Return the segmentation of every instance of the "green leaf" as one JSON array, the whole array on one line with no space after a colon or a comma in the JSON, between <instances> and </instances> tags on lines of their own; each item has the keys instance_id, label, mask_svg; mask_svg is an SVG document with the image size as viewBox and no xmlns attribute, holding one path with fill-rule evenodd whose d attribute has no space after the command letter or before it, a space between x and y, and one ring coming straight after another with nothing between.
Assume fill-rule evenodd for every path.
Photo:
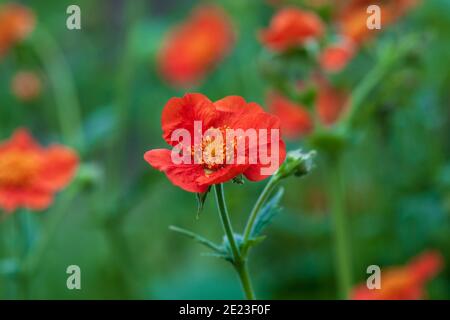
<instances>
[{"instance_id":1,"label":"green leaf","mask_svg":"<svg viewBox=\"0 0 450 320\"><path fill-rule=\"evenodd\" d=\"M207 239L193 232L174 226L170 226L169 228L170 230L181 234L189 238L194 240L199 243L202 244L212 250L219 254L224 254L228 253L222 247Z\"/></svg>"},{"instance_id":2,"label":"green leaf","mask_svg":"<svg viewBox=\"0 0 450 320\"><path fill-rule=\"evenodd\" d=\"M211 188L209 188L206 192L202 193L196 193L196 197L198 205L197 211L197 215L196 218L199 219L200 215L203 210L205 201L206 201L207 196Z\"/></svg>"},{"instance_id":3,"label":"green leaf","mask_svg":"<svg viewBox=\"0 0 450 320\"><path fill-rule=\"evenodd\" d=\"M279 204L284 193L284 188L279 188L278 192L270 199L260 211L256 219L250 234L250 239L253 241L258 243L262 241L261 236L263 231L271 222L275 215L281 211Z\"/></svg>"},{"instance_id":4,"label":"green leaf","mask_svg":"<svg viewBox=\"0 0 450 320\"><path fill-rule=\"evenodd\" d=\"M227 261L232 262L233 260L231 256L229 254L223 253L207 252L209 253L203 253L200 255L207 257L211 257L216 258L223 259Z\"/></svg>"}]
</instances>

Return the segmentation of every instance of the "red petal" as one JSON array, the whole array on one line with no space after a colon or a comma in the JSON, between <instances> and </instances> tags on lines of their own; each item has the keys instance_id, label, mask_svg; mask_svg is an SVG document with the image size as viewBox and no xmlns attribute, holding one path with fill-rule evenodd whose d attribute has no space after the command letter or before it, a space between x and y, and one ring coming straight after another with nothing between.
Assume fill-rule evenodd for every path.
<instances>
[{"instance_id":1,"label":"red petal","mask_svg":"<svg viewBox=\"0 0 450 320\"><path fill-rule=\"evenodd\" d=\"M46 209L50 206L53 201L53 197L52 193L40 191L34 191L30 190L23 195L23 205L28 209L35 211L41 211Z\"/></svg>"},{"instance_id":2,"label":"red petal","mask_svg":"<svg viewBox=\"0 0 450 320\"><path fill-rule=\"evenodd\" d=\"M163 110L162 117L162 121L163 137L167 143L173 146L178 144L178 141L171 141L171 137L173 132L178 129L186 129L191 133L191 137L193 138L194 128L194 121L201 121L204 130L208 129L216 117L215 109L211 101L206 96L196 93L191 94L187 94L182 98L173 98L168 101Z\"/></svg>"},{"instance_id":3,"label":"red petal","mask_svg":"<svg viewBox=\"0 0 450 320\"><path fill-rule=\"evenodd\" d=\"M203 168L197 164L191 164L193 165L185 164L175 165L172 160L171 155L171 151L166 149L155 149L145 153L144 158L150 165L159 170L164 172L169 180L175 185L189 192L206 192L209 186L200 186L196 180L205 174Z\"/></svg>"},{"instance_id":4,"label":"red petal","mask_svg":"<svg viewBox=\"0 0 450 320\"><path fill-rule=\"evenodd\" d=\"M278 168L284 161L286 157L286 148L285 144L281 139L279 142L279 158L278 160L279 166L267 174L262 174L261 170L264 168L269 168L271 164L267 165L258 164L250 165L249 167L244 173L245 176L251 181L259 181L265 179L271 175L275 173L275 172ZM271 145L268 146L268 151L271 151L270 147ZM269 156L270 156L271 152L268 152Z\"/></svg>"},{"instance_id":5,"label":"red petal","mask_svg":"<svg viewBox=\"0 0 450 320\"><path fill-rule=\"evenodd\" d=\"M38 178L33 184L40 189L51 191L57 191L63 188L71 181L75 174L78 166L78 157L75 152L68 148L54 145L45 151L45 163Z\"/></svg>"},{"instance_id":6,"label":"red petal","mask_svg":"<svg viewBox=\"0 0 450 320\"><path fill-rule=\"evenodd\" d=\"M6 141L0 145L0 152L4 150L12 149L27 150L41 150L41 148L37 142L33 138L27 129L21 128L15 131L10 139Z\"/></svg>"},{"instance_id":7,"label":"red petal","mask_svg":"<svg viewBox=\"0 0 450 320\"><path fill-rule=\"evenodd\" d=\"M228 165L208 175L202 175L197 179L197 183L202 186L208 186L212 185L226 182L231 180L240 174L242 174L249 165Z\"/></svg>"}]
</instances>

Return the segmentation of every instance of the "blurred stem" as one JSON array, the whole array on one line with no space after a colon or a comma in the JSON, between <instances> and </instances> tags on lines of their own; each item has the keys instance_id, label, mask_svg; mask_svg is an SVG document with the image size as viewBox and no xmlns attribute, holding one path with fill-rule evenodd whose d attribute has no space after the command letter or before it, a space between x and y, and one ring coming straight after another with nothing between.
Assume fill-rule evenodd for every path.
<instances>
[{"instance_id":1,"label":"blurred stem","mask_svg":"<svg viewBox=\"0 0 450 320\"><path fill-rule=\"evenodd\" d=\"M343 182L341 176L341 167L340 158L339 155L330 166L331 181L329 191L331 203L331 212L334 225L333 231L336 263L338 283L339 297L341 299L348 299L352 284L350 251L348 237L347 222L345 208L345 195L343 191Z\"/></svg>"},{"instance_id":2,"label":"blurred stem","mask_svg":"<svg viewBox=\"0 0 450 320\"><path fill-rule=\"evenodd\" d=\"M63 54L57 43L47 31L41 25L34 33L29 43L41 61L46 71L51 84L58 112L59 121L65 143L81 149L84 147L81 118L81 111L72 73L70 67L65 59Z\"/></svg>"},{"instance_id":3,"label":"blurred stem","mask_svg":"<svg viewBox=\"0 0 450 320\"><path fill-rule=\"evenodd\" d=\"M247 260L242 257L235 239L229 215L226 206L224 192L222 184L216 184L215 189L216 201L220 216L224 231L227 237L233 257L233 265L235 269L239 276L243 290L247 299L250 300L254 300L255 297L250 278L247 265Z\"/></svg>"},{"instance_id":4,"label":"blurred stem","mask_svg":"<svg viewBox=\"0 0 450 320\"><path fill-rule=\"evenodd\" d=\"M130 93L132 88L131 84L135 71L135 61L133 51L134 40L133 33L136 25L136 21L140 21L140 17L145 11L145 1L123 1L125 15L124 28L124 41L123 50L120 54L120 59L118 76L116 80L116 95L114 105L117 118L117 128L114 133L109 148L109 152L111 153L110 160L108 164L108 176L110 180L108 184L109 187L107 191L110 196L117 197L119 193L119 188L122 184L120 173L120 168L124 161L123 157L117 156L127 154L125 148L127 145L127 132L130 121L131 97Z\"/></svg>"},{"instance_id":5,"label":"blurred stem","mask_svg":"<svg viewBox=\"0 0 450 320\"><path fill-rule=\"evenodd\" d=\"M396 62L397 62L415 46L417 42L417 35L411 35L405 38L400 44L396 43L388 43L381 54L377 64L375 66L364 78L354 90L352 93L349 105L338 126L344 129L344 130L348 128L355 115L369 94L374 88L385 76L389 72Z\"/></svg>"},{"instance_id":6,"label":"blurred stem","mask_svg":"<svg viewBox=\"0 0 450 320\"><path fill-rule=\"evenodd\" d=\"M279 179L276 175L272 175L269 181L266 185L259 197L252 210L249 216L244 232L243 243L246 244L249 239L253 226L259 212L269 197L272 192L279 183Z\"/></svg>"},{"instance_id":7,"label":"blurred stem","mask_svg":"<svg viewBox=\"0 0 450 320\"><path fill-rule=\"evenodd\" d=\"M29 275L33 275L33 274L39 266L43 256L45 253L58 228L63 220L65 216L67 211L67 207L79 191L78 184L69 189L68 193L64 195L64 197L56 210L50 213L48 220L45 226L45 230L41 234L43 235L39 239L33 250L26 255L22 263L21 270L24 274Z\"/></svg>"},{"instance_id":8,"label":"blurred stem","mask_svg":"<svg viewBox=\"0 0 450 320\"><path fill-rule=\"evenodd\" d=\"M29 251L31 244L32 239L30 230L29 217L30 211L23 209L13 215L16 223L17 233L16 244L18 249L17 260L22 261ZM27 299L29 296L29 278L27 274L22 272L20 268L16 275L16 279L17 283L19 298L22 299Z\"/></svg>"}]
</instances>

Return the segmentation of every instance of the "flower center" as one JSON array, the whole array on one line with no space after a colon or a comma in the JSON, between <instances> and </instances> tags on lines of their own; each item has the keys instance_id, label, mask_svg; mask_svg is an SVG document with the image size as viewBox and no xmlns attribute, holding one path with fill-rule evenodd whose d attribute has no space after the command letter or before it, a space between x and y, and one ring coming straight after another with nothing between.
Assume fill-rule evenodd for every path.
<instances>
[{"instance_id":1,"label":"flower center","mask_svg":"<svg viewBox=\"0 0 450 320\"><path fill-rule=\"evenodd\" d=\"M38 156L34 154L27 152L11 151L0 155L0 186L14 186L14 187L26 185L28 183L34 178L38 171L40 165Z\"/></svg>"},{"instance_id":2,"label":"flower center","mask_svg":"<svg viewBox=\"0 0 450 320\"><path fill-rule=\"evenodd\" d=\"M194 147L192 153L197 163L202 164L207 174L219 169L232 162L236 148L236 141L235 137L231 142L226 141L226 131L229 127L214 128L208 129L203 136L200 146ZM201 154L197 153L201 150Z\"/></svg>"}]
</instances>

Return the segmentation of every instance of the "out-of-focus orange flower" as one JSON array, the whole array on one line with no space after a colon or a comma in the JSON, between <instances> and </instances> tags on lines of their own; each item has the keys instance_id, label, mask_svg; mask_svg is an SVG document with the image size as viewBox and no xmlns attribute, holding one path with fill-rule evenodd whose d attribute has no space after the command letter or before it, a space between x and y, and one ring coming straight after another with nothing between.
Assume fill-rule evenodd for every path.
<instances>
[{"instance_id":1,"label":"out-of-focus orange flower","mask_svg":"<svg viewBox=\"0 0 450 320\"><path fill-rule=\"evenodd\" d=\"M314 127L314 122L311 113L303 106L291 101L279 93L271 92L268 96L267 103L269 110L274 114L280 118L281 124L282 132L287 138L292 139L301 137L311 132ZM316 76L314 80L317 87L317 95L315 105L315 110L318 120L323 124L328 126L332 125L338 120L349 100L349 95L342 91L332 87L323 77Z\"/></svg>"},{"instance_id":2,"label":"out-of-focus orange flower","mask_svg":"<svg viewBox=\"0 0 450 320\"><path fill-rule=\"evenodd\" d=\"M70 149L63 146L55 145L45 148L36 143L26 129L19 129L13 135L11 139L0 144L0 208L9 213L13 212L17 209L22 208L27 208L31 210L43 210L50 206L53 200L54 194L66 186L72 179L78 166L78 158L75 152Z\"/></svg>"},{"instance_id":3,"label":"out-of-focus orange flower","mask_svg":"<svg viewBox=\"0 0 450 320\"><path fill-rule=\"evenodd\" d=\"M358 43L360 43L369 39L375 34L377 30L371 30L367 28L367 20L369 16L366 9L371 5L378 5L381 10L381 20L382 28L393 23L397 20L418 3L418 0L387 0L383 1L365 0L351 0L343 7L338 16L338 22L342 34Z\"/></svg>"},{"instance_id":4,"label":"out-of-focus orange flower","mask_svg":"<svg viewBox=\"0 0 450 320\"><path fill-rule=\"evenodd\" d=\"M231 21L224 11L220 8L215 6L204 6L195 9L189 18L183 23L174 28L165 39L158 57L158 67L163 77L172 85L186 87L194 84L202 79L208 71L222 59L231 49L234 42L235 36Z\"/></svg>"},{"instance_id":5,"label":"out-of-focus orange flower","mask_svg":"<svg viewBox=\"0 0 450 320\"><path fill-rule=\"evenodd\" d=\"M35 72L27 71L21 71L16 73L12 80L11 84L11 88L12 92L19 100L24 101L30 101L35 99L39 96L41 92L42 84L40 79Z\"/></svg>"},{"instance_id":6,"label":"out-of-focus orange flower","mask_svg":"<svg viewBox=\"0 0 450 320\"><path fill-rule=\"evenodd\" d=\"M398 267L391 267L381 274L381 289L368 289L365 283L355 288L351 298L358 300L414 300L427 298L424 291L426 282L433 278L443 267L443 258L439 252L433 251L426 251L408 263L407 265Z\"/></svg>"},{"instance_id":7,"label":"out-of-focus orange flower","mask_svg":"<svg viewBox=\"0 0 450 320\"><path fill-rule=\"evenodd\" d=\"M35 16L31 10L21 5L13 3L0 5L0 56L5 54L11 46L27 37L32 31L35 25Z\"/></svg>"},{"instance_id":8,"label":"out-of-focus orange flower","mask_svg":"<svg viewBox=\"0 0 450 320\"><path fill-rule=\"evenodd\" d=\"M343 39L339 42L326 47L319 57L319 61L322 69L329 72L338 72L345 68L349 62L353 57L355 53L355 47L352 41Z\"/></svg>"},{"instance_id":9,"label":"out-of-focus orange flower","mask_svg":"<svg viewBox=\"0 0 450 320\"><path fill-rule=\"evenodd\" d=\"M324 26L322 21L315 13L298 9L293 7L287 7L278 11L272 19L269 28L260 32L260 40L265 46L274 51L282 51L297 46L302 45L307 41L322 36L324 32Z\"/></svg>"},{"instance_id":10,"label":"out-of-focus orange flower","mask_svg":"<svg viewBox=\"0 0 450 320\"><path fill-rule=\"evenodd\" d=\"M280 94L274 91L273 91L268 94L267 101L267 105L270 112L280 117L282 134L289 139L294 139L308 133L312 130L313 126L310 114L304 106L294 103Z\"/></svg>"}]
</instances>

